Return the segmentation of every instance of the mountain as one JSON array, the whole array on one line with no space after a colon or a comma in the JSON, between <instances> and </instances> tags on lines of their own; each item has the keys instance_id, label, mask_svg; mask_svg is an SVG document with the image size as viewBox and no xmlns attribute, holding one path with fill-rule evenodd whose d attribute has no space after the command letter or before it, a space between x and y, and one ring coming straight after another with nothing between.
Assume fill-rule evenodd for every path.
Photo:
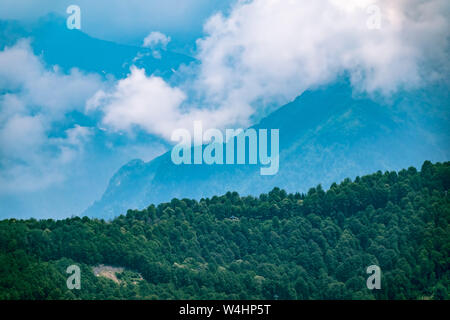
<instances>
[{"instance_id":1,"label":"mountain","mask_svg":"<svg viewBox=\"0 0 450 320\"><path fill-rule=\"evenodd\" d=\"M0 221L0 299L214 299L395 299L400 300L421 299L449 299L449 231L450 211L448 191L450 187L450 162L433 164L426 160L419 171L413 168L368 175L351 181L347 179L325 191L321 187L313 188L306 194L289 194L278 188L257 197L243 197L234 192L201 200L177 199L156 206L151 205L141 211L131 210L111 221L74 217L62 220L10 219ZM66 270L75 266L81 269L81 290L69 290L66 284L69 276ZM374 264L381 271L380 288L369 291L367 269Z\"/></svg>"},{"instance_id":2,"label":"mountain","mask_svg":"<svg viewBox=\"0 0 450 320\"><path fill-rule=\"evenodd\" d=\"M91 217L112 218L131 208L143 208L150 203L159 203L175 198L191 198L198 199L224 193L228 191L236 191L244 195L254 195L267 192L274 187L280 187L289 192L306 192L310 186L320 183L327 187L333 182L349 177L353 178L377 170L394 170L411 165L419 165L426 159L443 162L449 158L449 101L447 85L436 85L418 90L404 91L386 98L355 93L345 78L331 85L304 92L297 98L260 121L254 128L280 129L280 161L278 174L271 176L260 176L259 165L175 165L171 160L170 151L147 163L137 159L126 164L112 177L102 198L89 207L83 214Z\"/></svg>"},{"instance_id":3,"label":"mountain","mask_svg":"<svg viewBox=\"0 0 450 320\"><path fill-rule=\"evenodd\" d=\"M170 77L175 69L182 64L188 64L195 61L192 57L161 49L156 51L146 48L120 44L91 37L81 30L67 28L65 18L54 14L50 14L41 18L32 24L24 25L12 20L0 20L0 49L13 45L21 38L30 38L33 49L35 54L41 56L48 65L59 65L65 72L75 67L85 71L103 74L111 74L118 78L124 78L129 72L131 65L143 68L150 74L154 74L166 78Z\"/></svg>"},{"instance_id":4,"label":"mountain","mask_svg":"<svg viewBox=\"0 0 450 320\"><path fill-rule=\"evenodd\" d=\"M57 175L63 178L48 185L44 183L30 183L32 190L17 186L23 184L14 182L15 178L23 175L40 176L41 169L35 167L35 158L42 158L51 149L56 151L52 142L51 147L38 148L29 155L31 166L19 164L21 169L11 175L6 173L16 160L12 162L2 157L1 174L4 187L0 193L0 218L11 217L65 217L78 214L84 210L96 199L101 196L109 179L117 169L132 158L126 148L145 150L146 145L158 145L163 151L166 143L156 136L137 135L132 138L126 138L118 133L106 134L99 126L101 113L87 112L84 99L77 99L80 104L68 111L65 106L58 112L59 116L43 122L45 134L49 137L48 141L66 137L66 130L79 126L89 128L90 136L83 144L82 156L74 157L67 167L59 169L53 167L48 170L54 172L61 170ZM131 63L143 68L148 72L161 76L168 81L172 81L173 72L182 64L189 64L195 60L191 57L166 50L158 50L157 54L147 48L120 44L91 37L83 30L68 30L64 17L51 14L33 22L28 23L11 20L0 20L0 51L13 46L21 39L29 39L31 49L48 71L54 71L53 65L58 65L58 75L67 74L71 68L79 68L82 73L89 72L104 77L103 84L111 88L115 79L123 79L130 71ZM3 133L8 117L28 115L23 109L7 106L4 97L10 93L22 100L21 95L28 95L25 87L10 92L9 86L0 86L0 128ZM34 99L26 99L26 108L33 117L42 112L47 114L46 109L34 105ZM73 92L63 90L59 96L73 96ZM45 180L54 180L51 173L45 175ZM11 65L10 70L12 73L18 66ZM162 151L158 150L151 153L160 155ZM0 152L4 156L3 143ZM8 70L8 63L2 66ZM60 90L57 86L51 90ZM37 90L35 94L41 96ZM60 112L67 111L64 115Z\"/></svg>"}]
</instances>

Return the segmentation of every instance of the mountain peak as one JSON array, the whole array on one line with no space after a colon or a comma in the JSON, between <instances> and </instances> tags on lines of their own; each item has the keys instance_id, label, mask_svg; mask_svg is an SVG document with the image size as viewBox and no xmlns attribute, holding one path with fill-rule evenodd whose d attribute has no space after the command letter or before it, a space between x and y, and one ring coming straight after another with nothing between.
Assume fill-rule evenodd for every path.
<instances>
[{"instance_id":1,"label":"mountain peak","mask_svg":"<svg viewBox=\"0 0 450 320\"><path fill-rule=\"evenodd\" d=\"M440 146L428 144L429 136L419 127L428 123L418 123L414 117L403 114L405 101L408 101L408 107L427 112L426 106L430 104L449 103L445 101L428 101L421 95L416 92L404 92L387 104L382 101L375 101L364 95L355 95L348 81L343 80L329 86L307 91L297 98L264 118L253 128L280 129L280 159L279 172L274 176L261 176L257 165L176 165L172 163L169 152L147 163L136 161L127 163L119 172L121 177L133 177L133 179L122 179L120 186L112 182L95 208L91 207L84 213L93 216L104 216L104 206L108 207L108 217L112 217L132 208L143 208L152 203L159 203L175 198L193 198L197 199L233 191L243 195L265 193L278 186L282 186L287 192L306 192L309 187L322 182L325 186L348 177L360 176L372 171L380 170L394 170L413 165L419 166L430 154L443 154L444 150L436 151ZM443 96L438 94L426 94L435 97ZM402 121L396 121L400 114ZM432 161L443 161L439 158ZM130 197L123 197L124 193Z\"/></svg>"}]
</instances>

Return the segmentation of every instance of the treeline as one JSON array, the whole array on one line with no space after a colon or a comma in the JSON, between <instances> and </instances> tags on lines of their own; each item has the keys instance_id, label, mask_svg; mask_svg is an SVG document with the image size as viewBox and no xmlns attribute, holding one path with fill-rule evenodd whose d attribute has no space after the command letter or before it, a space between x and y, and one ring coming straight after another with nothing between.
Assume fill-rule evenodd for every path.
<instances>
[{"instance_id":1,"label":"treeline","mask_svg":"<svg viewBox=\"0 0 450 320\"><path fill-rule=\"evenodd\" d=\"M131 210L111 221L76 217L63 220L21 220L11 219L0 221L0 299L365 299L448 299L450 279L450 200L447 192L450 186L450 162L433 164L427 160L419 171L412 167L398 172L381 172L332 185L326 192L320 185L304 194L289 194L278 188L257 197L249 196L241 197L235 192L202 200L178 199L142 210ZM91 267L98 264L119 266L143 276L143 281L128 281L126 276L120 283L93 274ZM366 286L366 267L374 264L382 268L381 290L369 290ZM69 290L66 286L66 267L74 263L81 267L81 290Z\"/></svg>"}]
</instances>

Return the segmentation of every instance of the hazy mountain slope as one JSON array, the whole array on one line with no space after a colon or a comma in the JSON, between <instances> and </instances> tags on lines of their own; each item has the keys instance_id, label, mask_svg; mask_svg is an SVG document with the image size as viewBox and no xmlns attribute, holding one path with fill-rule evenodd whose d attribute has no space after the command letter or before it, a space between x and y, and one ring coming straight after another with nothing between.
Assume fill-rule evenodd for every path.
<instances>
[{"instance_id":1,"label":"hazy mountain slope","mask_svg":"<svg viewBox=\"0 0 450 320\"><path fill-rule=\"evenodd\" d=\"M113 178L104 196L84 213L89 216L110 218L131 208L142 208L151 203L157 203L174 198L200 198L237 190L241 194L256 194L267 191L277 186L292 192L304 192L311 186L322 182L326 188L332 182L378 170L393 170L412 165L418 165L426 159L441 161L449 158L448 130L441 130L439 135L432 131L432 127L448 124L448 94L444 88L431 88L427 90L400 94L390 98L389 102L354 95L347 81L342 81L332 86L306 92L292 102L280 108L258 123L254 128L280 128L280 168L278 174L271 176L260 176L259 165L174 165L171 161L169 152L148 163L133 161L120 170Z\"/></svg>"},{"instance_id":2,"label":"hazy mountain slope","mask_svg":"<svg viewBox=\"0 0 450 320\"><path fill-rule=\"evenodd\" d=\"M92 135L83 144L82 157L75 157L70 165L57 175L64 178L41 188L37 182L31 190L23 190L8 173L7 189L15 189L11 192L3 189L0 195L0 218L11 217L23 218L28 217L45 217L60 218L78 214L102 194L109 179L120 166L132 159L143 155L134 153L135 148L146 151L146 145L159 146L151 151L153 156L166 150L166 142L155 136L139 134L130 139L124 135L103 131L100 124L102 112L86 111L84 99L79 99L79 105L69 107L61 105L58 109L58 116L48 121L43 121L45 134L52 138L66 138L66 130L79 126L87 128ZM78 68L83 73L89 72L103 76L103 89L110 88L115 83L111 78L122 79L129 73L131 64L144 68L148 74L152 73L164 77L167 81L181 64L187 64L194 61L191 57L159 49L155 58L153 52L147 48L125 45L94 38L86 34L82 24L82 30L67 30L65 16L48 15L31 24L12 20L0 20L0 52L15 45L19 40L28 39L32 51L40 60L52 76L58 77L68 73L71 68ZM46 109L39 105L34 105L36 99L25 99L27 112L0 102L1 119L3 130L9 115L8 110L21 117L27 115L35 117L38 112L47 113ZM15 88L13 92L8 86L8 76L5 85L0 88L0 95L11 93L21 99L29 94L26 87ZM9 64L2 65L12 76L16 70L22 79L34 77L34 71L24 69L14 65L8 70ZM49 87L49 96L54 91L58 97L73 96L73 90L61 91L59 86ZM30 151L29 159L41 156L49 151L38 151ZM30 169L30 175L38 174L41 170L34 167ZM27 170L22 168L14 175L23 176ZM33 93L38 95L40 103L45 104L40 91ZM2 176L6 177L7 168L3 167ZM53 167L48 170L54 172L61 170ZM12 143L22 143L11 137ZM57 64L59 72L52 72ZM54 179L48 175L42 180ZM63 83L61 88L72 85ZM0 96L1 102L5 102L4 97ZM45 87L46 82L38 84ZM4 82L5 78L1 78L0 82ZM126 151L129 147L134 151ZM75 79L70 76L66 79Z\"/></svg>"},{"instance_id":3,"label":"hazy mountain slope","mask_svg":"<svg viewBox=\"0 0 450 320\"><path fill-rule=\"evenodd\" d=\"M118 78L123 78L128 74L131 64L140 67L144 67L147 73L165 77L169 77L180 64L188 64L195 59L181 54L159 49L155 54L152 49L119 44L91 37L81 30L68 30L65 18L53 14L49 14L31 25L24 26L15 21L6 20L0 20L0 27L4 31L0 31L0 50L5 46L12 46L19 38L30 38L34 52L43 58L48 65L57 65L67 71L74 67L86 71L99 73L103 75L112 74Z\"/></svg>"}]
</instances>

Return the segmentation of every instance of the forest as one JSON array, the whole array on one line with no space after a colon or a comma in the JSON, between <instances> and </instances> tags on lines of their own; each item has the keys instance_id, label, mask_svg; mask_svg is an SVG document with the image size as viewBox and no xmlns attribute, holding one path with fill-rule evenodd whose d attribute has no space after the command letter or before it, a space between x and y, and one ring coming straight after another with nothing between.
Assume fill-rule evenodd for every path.
<instances>
[{"instance_id":1,"label":"forest","mask_svg":"<svg viewBox=\"0 0 450 320\"><path fill-rule=\"evenodd\" d=\"M378 172L333 184L325 191L321 185L312 188L306 193L289 193L279 188L258 196L241 196L235 192L200 200L177 199L141 210L130 210L110 221L85 217L73 217L62 220L44 219L8 219L0 221L0 299L368 299L449 299L450 271L450 199L448 193L450 185L450 162L432 164L427 160L419 170L413 167L397 171ZM381 270L381 289L368 290L366 267L377 264ZM74 264L81 268L81 289L68 289L66 268ZM114 279L94 274L93 269L99 265L111 266L111 270L121 270Z\"/></svg>"}]
</instances>

